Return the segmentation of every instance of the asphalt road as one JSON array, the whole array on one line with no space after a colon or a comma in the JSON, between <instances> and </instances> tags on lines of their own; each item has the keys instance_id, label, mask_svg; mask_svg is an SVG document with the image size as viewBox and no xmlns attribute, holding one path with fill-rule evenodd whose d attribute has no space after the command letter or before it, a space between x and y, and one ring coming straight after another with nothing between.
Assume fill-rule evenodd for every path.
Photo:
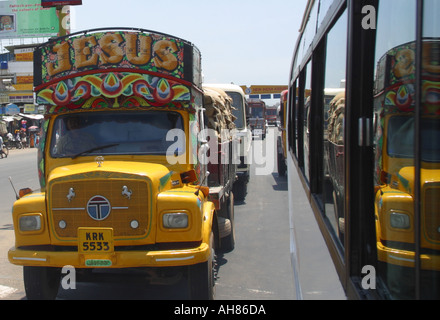
<instances>
[{"instance_id":1,"label":"asphalt road","mask_svg":"<svg viewBox=\"0 0 440 320\"><path fill-rule=\"evenodd\" d=\"M218 255L218 276L216 284L216 300L292 300L296 298L289 252L289 228L287 186L287 179L278 176L272 156L265 157L265 153L272 155L274 149L273 140L268 134L267 143L256 139L253 144L253 159L252 172L246 201L235 205L236 246L234 251ZM14 236L12 228L11 209L15 196L8 179L11 176L17 190L26 187L39 189L37 172L36 149L12 150L8 158L0 159L0 300L19 300L26 299L23 285L22 268L9 263L6 252L14 243ZM183 300L188 299L186 279L182 278L175 284L166 286L150 284L138 277L117 275L95 283L78 283L75 290L65 290L60 288L58 299L69 300L115 300L137 300L141 299L154 300ZM262 145L268 149L261 154Z\"/></svg>"}]
</instances>

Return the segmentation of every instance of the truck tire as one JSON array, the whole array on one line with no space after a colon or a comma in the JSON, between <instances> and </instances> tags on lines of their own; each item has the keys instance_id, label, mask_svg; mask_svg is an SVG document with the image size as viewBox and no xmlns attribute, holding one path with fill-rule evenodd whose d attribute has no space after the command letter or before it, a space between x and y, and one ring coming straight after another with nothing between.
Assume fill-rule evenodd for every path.
<instances>
[{"instance_id":1,"label":"truck tire","mask_svg":"<svg viewBox=\"0 0 440 320\"><path fill-rule=\"evenodd\" d=\"M190 295L192 300L214 300L215 296L215 272L216 266L215 251L214 234L211 230L210 241L210 246L211 252L207 261L203 263L197 264L189 267L189 277Z\"/></svg>"},{"instance_id":2,"label":"truck tire","mask_svg":"<svg viewBox=\"0 0 440 320\"><path fill-rule=\"evenodd\" d=\"M337 233L340 240L342 244L344 244L345 238L345 231L342 227L342 224L346 223L345 222L345 218L342 212L343 208L343 203L336 191L333 191L332 195L333 199L335 215L336 222L337 228Z\"/></svg>"},{"instance_id":3,"label":"truck tire","mask_svg":"<svg viewBox=\"0 0 440 320\"><path fill-rule=\"evenodd\" d=\"M247 182L246 182L242 180L237 180L233 185L233 190L232 190L235 196L235 200L239 202L240 202L244 201L247 193Z\"/></svg>"},{"instance_id":4,"label":"truck tire","mask_svg":"<svg viewBox=\"0 0 440 320\"><path fill-rule=\"evenodd\" d=\"M286 166L285 160L283 155L279 153L277 155L277 168L279 176L285 176L287 167Z\"/></svg>"},{"instance_id":5,"label":"truck tire","mask_svg":"<svg viewBox=\"0 0 440 320\"><path fill-rule=\"evenodd\" d=\"M221 251L224 252L230 252L234 250L235 246L235 235L234 214L234 196L233 192L231 192L228 200L227 209L227 219L229 219L230 223L230 228L231 230L229 235L223 238L221 238ZM220 230L220 225L219 228Z\"/></svg>"},{"instance_id":6,"label":"truck tire","mask_svg":"<svg viewBox=\"0 0 440 320\"><path fill-rule=\"evenodd\" d=\"M23 266L23 276L26 295L29 300L54 300L57 296L60 283L61 274L61 270L59 268L43 267L39 267Z\"/></svg>"}]
</instances>

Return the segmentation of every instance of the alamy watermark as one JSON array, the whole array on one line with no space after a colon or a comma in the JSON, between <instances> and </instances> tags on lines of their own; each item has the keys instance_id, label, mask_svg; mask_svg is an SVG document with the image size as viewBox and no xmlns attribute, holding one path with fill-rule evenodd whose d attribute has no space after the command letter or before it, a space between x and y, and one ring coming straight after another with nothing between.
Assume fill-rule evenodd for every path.
<instances>
[{"instance_id":1,"label":"alamy watermark","mask_svg":"<svg viewBox=\"0 0 440 320\"><path fill-rule=\"evenodd\" d=\"M76 271L74 267L69 265L63 267L61 272L63 276L61 280L61 285L64 290L75 290L76 288Z\"/></svg>"},{"instance_id":2,"label":"alamy watermark","mask_svg":"<svg viewBox=\"0 0 440 320\"><path fill-rule=\"evenodd\" d=\"M363 289L368 290L370 289L375 290L376 288L376 271L375 267L370 265L367 265L362 268L362 274L366 274L365 275L362 279L361 285Z\"/></svg>"},{"instance_id":3,"label":"alamy watermark","mask_svg":"<svg viewBox=\"0 0 440 320\"><path fill-rule=\"evenodd\" d=\"M266 139L262 140L247 141L248 137L238 137L235 130L222 130L219 135L218 132L212 129L205 129L198 132L197 139L200 144L196 157L189 157L189 164L194 164L199 163L203 165L212 164L234 164L239 165L242 158L246 165L251 164L255 165L255 171L256 175L266 175L270 174L274 171L275 167L277 152L276 154L277 136L275 130L268 130L266 134ZM168 147L166 153L167 162L172 165L179 164L187 164L187 155L182 151L186 150L186 136L184 131L180 129L172 129L167 133L166 142L172 142ZM229 137L236 137L233 139L229 139ZM249 151L246 150L248 145Z\"/></svg>"},{"instance_id":4,"label":"alamy watermark","mask_svg":"<svg viewBox=\"0 0 440 320\"><path fill-rule=\"evenodd\" d=\"M362 28L366 30L371 29L375 30L376 28L376 9L374 6L370 5L365 5L362 9L362 13L364 16L362 20Z\"/></svg>"}]
</instances>

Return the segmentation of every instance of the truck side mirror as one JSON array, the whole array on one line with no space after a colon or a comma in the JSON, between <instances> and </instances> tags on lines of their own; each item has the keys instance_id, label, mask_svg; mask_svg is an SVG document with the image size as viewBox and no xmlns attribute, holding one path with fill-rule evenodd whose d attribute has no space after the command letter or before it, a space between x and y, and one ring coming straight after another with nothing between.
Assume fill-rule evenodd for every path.
<instances>
[{"instance_id":1,"label":"truck side mirror","mask_svg":"<svg viewBox=\"0 0 440 320\"><path fill-rule=\"evenodd\" d=\"M198 180L195 170L190 170L186 172L180 174L182 182L182 183L187 184L194 182Z\"/></svg>"}]
</instances>

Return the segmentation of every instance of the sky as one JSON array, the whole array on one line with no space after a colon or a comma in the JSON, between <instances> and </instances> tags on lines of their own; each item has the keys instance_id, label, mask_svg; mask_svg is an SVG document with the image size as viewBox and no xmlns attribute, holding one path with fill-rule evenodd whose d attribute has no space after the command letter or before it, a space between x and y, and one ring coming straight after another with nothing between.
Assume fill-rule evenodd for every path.
<instances>
[{"instance_id":1,"label":"sky","mask_svg":"<svg viewBox=\"0 0 440 320\"><path fill-rule=\"evenodd\" d=\"M307 0L223 0L219 1L207 0L164 0L160 1L140 0L82 0L82 6L71 6L71 32L104 27L135 27L170 34L191 42L202 52L202 69L205 83L232 83L240 85L287 85L291 61Z\"/></svg>"}]
</instances>

